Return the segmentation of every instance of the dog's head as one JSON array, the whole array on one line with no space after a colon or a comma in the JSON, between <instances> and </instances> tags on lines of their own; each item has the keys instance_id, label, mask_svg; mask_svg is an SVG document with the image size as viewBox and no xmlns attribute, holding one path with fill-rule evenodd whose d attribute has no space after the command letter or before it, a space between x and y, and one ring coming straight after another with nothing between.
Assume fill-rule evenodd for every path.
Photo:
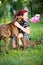
<instances>
[{"instance_id":1,"label":"dog's head","mask_svg":"<svg viewBox=\"0 0 43 65\"><path fill-rule=\"evenodd\" d=\"M16 20L19 24L23 18L22 16L17 16L13 18L12 22L16 22Z\"/></svg>"},{"instance_id":2,"label":"dog's head","mask_svg":"<svg viewBox=\"0 0 43 65\"><path fill-rule=\"evenodd\" d=\"M23 16L16 16L17 22L19 22L20 23L23 18Z\"/></svg>"},{"instance_id":3,"label":"dog's head","mask_svg":"<svg viewBox=\"0 0 43 65\"><path fill-rule=\"evenodd\" d=\"M16 16L13 20L13 22L17 21L19 24L23 26L26 21L23 19L23 16Z\"/></svg>"}]
</instances>

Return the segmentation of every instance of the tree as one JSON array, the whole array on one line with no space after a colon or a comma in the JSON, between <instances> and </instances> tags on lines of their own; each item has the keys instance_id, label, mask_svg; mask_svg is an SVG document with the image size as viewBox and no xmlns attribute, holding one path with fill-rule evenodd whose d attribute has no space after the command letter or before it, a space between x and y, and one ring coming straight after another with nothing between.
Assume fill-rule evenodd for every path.
<instances>
[{"instance_id":1,"label":"tree","mask_svg":"<svg viewBox=\"0 0 43 65\"><path fill-rule=\"evenodd\" d=\"M33 4L34 2L36 6L37 5L40 10L40 13L43 13L43 0L33 0ZM39 11L39 10L38 9L38 11Z\"/></svg>"}]
</instances>

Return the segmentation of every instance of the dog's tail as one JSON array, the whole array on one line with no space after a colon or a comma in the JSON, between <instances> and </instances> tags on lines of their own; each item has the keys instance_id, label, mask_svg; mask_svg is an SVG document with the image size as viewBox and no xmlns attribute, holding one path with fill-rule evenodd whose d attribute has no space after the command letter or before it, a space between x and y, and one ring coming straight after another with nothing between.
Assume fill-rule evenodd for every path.
<instances>
[{"instance_id":1,"label":"dog's tail","mask_svg":"<svg viewBox=\"0 0 43 65\"><path fill-rule=\"evenodd\" d=\"M38 43L36 44L41 44L42 42L41 38L38 37L36 41Z\"/></svg>"}]
</instances>

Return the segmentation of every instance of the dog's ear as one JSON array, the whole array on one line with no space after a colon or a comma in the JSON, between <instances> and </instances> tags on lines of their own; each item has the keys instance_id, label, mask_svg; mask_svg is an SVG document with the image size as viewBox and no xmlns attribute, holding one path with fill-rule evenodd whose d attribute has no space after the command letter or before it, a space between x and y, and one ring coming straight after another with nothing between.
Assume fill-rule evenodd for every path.
<instances>
[{"instance_id":1,"label":"dog's ear","mask_svg":"<svg viewBox=\"0 0 43 65\"><path fill-rule=\"evenodd\" d=\"M22 19L24 17L22 16L16 16L16 19Z\"/></svg>"}]
</instances>

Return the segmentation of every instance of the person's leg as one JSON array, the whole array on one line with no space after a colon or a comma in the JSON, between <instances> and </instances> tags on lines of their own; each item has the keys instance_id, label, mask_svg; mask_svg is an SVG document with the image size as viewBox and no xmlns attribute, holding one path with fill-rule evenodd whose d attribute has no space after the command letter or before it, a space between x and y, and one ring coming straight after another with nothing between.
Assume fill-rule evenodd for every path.
<instances>
[{"instance_id":1,"label":"person's leg","mask_svg":"<svg viewBox=\"0 0 43 65\"><path fill-rule=\"evenodd\" d=\"M15 35L13 39L12 37L12 48L15 49L16 49L16 38Z\"/></svg>"}]
</instances>

